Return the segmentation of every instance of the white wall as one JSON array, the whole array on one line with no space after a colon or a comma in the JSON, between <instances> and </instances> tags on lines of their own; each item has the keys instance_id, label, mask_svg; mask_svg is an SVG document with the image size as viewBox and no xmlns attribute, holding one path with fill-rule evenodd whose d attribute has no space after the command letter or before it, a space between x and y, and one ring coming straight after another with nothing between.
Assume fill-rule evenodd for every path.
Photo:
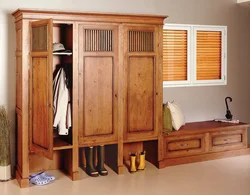
<instances>
[{"instance_id":1,"label":"white wall","mask_svg":"<svg viewBox=\"0 0 250 195\"><path fill-rule=\"evenodd\" d=\"M237 5L237 0L155 0L74 0L70 1L66 0L44 0L40 1L26 0L0 0L0 84L0 104L6 105L12 126L12 138L11 136L13 161L14 163L15 134L15 61L14 52L15 54L15 40L14 19L10 14L18 8L44 8L49 9L106 12L141 13L170 15L166 22L173 23L224 25L228 26L228 86L204 87L194 87L168 88L164 89L164 101L170 100L175 100L179 102L184 112L187 121L196 121L207 120L219 117L224 117L225 113L225 107L224 98L231 95L233 101L229 106L234 117L246 122L250 122L250 86L249 88L250 79L249 75L250 71L249 61L250 45L250 17L249 15L250 11L243 7Z\"/></svg>"}]
</instances>

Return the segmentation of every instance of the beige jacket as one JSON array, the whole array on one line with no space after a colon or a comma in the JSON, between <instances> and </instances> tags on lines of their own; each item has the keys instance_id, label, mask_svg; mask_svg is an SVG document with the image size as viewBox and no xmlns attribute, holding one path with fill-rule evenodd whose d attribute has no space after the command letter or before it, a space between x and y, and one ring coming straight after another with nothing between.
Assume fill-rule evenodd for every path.
<instances>
[{"instance_id":1,"label":"beige jacket","mask_svg":"<svg viewBox=\"0 0 250 195\"><path fill-rule=\"evenodd\" d=\"M62 67L58 72L56 76L53 81L53 104L54 118L53 127L58 127L58 131L59 135L68 135L68 130L71 126L71 111L70 96L69 90L66 86L65 79L66 81L66 76L64 71Z\"/></svg>"}]
</instances>

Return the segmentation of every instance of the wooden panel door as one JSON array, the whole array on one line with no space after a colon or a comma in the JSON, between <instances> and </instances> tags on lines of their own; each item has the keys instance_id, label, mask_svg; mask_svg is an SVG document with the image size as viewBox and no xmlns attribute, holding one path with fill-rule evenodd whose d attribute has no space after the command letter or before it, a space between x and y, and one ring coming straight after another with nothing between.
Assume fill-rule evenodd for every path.
<instances>
[{"instance_id":1,"label":"wooden panel door","mask_svg":"<svg viewBox=\"0 0 250 195\"><path fill-rule=\"evenodd\" d=\"M80 24L79 27L79 144L83 146L90 145L96 145L108 143L117 143L117 114L118 92L118 77L117 56L118 48L117 37L118 29L116 25L106 25L102 24L94 25L84 25Z\"/></svg>"},{"instance_id":2,"label":"wooden panel door","mask_svg":"<svg viewBox=\"0 0 250 195\"><path fill-rule=\"evenodd\" d=\"M161 82L158 69L160 69L158 57L158 26L126 26L125 29L125 60L124 58L125 72L125 127L124 136L125 140L140 141L151 139L157 139L158 135L159 117L158 115L161 104L160 98L158 97L161 93L162 88L159 87L158 83Z\"/></svg>"},{"instance_id":3,"label":"wooden panel door","mask_svg":"<svg viewBox=\"0 0 250 195\"><path fill-rule=\"evenodd\" d=\"M53 94L52 93L52 43L53 23L51 19L46 20L31 22L30 27L31 46L30 51L30 69L29 73L30 91L29 101L30 111L30 121L29 125L30 141L30 149L36 153L48 158L51 159L53 158L53 121L52 98Z\"/></svg>"}]
</instances>

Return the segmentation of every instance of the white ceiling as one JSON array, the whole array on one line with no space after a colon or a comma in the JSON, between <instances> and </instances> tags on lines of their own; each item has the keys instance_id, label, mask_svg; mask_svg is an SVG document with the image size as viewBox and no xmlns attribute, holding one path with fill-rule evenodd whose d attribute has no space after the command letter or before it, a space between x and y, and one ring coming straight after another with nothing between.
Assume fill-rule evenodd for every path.
<instances>
[{"instance_id":1,"label":"white ceiling","mask_svg":"<svg viewBox=\"0 0 250 195\"><path fill-rule=\"evenodd\" d=\"M250 7L250 0L237 0L237 3L242 6L245 7Z\"/></svg>"},{"instance_id":2,"label":"white ceiling","mask_svg":"<svg viewBox=\"0 0 250 195\"><path fill-rule=\"evenodd\" d=\"M250 2L250 0L237 0L237 3L243 3Z\"/></svg>"}]
</instances>

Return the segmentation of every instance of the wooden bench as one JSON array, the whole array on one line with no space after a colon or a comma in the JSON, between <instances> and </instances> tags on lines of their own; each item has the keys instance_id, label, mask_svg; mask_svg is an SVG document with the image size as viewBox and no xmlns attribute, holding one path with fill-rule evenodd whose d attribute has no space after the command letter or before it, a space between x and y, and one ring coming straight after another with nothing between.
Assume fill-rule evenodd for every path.
<instances>
[{"instance_id":1,"label":"wooden bench","mask_svg":"<svg viewBox=\"0 0 250 195\"><path fill-rule=\"evenodd\" d=\"M198 122L188 123L184 126L178 131L174 131L170 133L163 133L161 138L158 143L158 167L163 168L167 166L170 166L188 163L204 161L235 156L242 155L250 154L250 149L248 148L247 137L247 128L250 127L250 124L242 123L237 123L237 124L221 122L209 121L202 122Z\"/></svg>"}]
</instances>

